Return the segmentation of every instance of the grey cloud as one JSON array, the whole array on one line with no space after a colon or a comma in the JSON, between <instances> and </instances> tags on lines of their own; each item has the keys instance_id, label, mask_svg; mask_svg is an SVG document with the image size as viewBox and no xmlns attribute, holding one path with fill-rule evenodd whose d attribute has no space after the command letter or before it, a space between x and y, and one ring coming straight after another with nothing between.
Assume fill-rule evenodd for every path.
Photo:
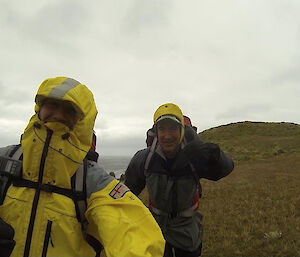
<instances>
[{"instance_id":1,"label":"grey cloud","mask_svg":"<svg viewBox=\"0 0 300 257\"><path fill-rule=\"evenodd\" d=\"M122 27L124 28L126 33L134 34L137 36L143 36L144 33L147 33L147 30L154 28L159 28L163 27L168 24L168 19L167 15L171 6L167 0L163 2L158 0L148 1L144 1L134 0L131 5L124 18L122 23Z\"/></svg>"},{"instance_id":2,"label":"grey cloud","mask_svg":"<svg viewBox=\"0 0 300 257\"><path fill-rule=\"evenodd\" d=\"M0 147L1 147L13 144L18 144L20 141L21 134L22 134L25 128L26 124L23 120L17 119L9 119L1 118L0 116Z\"/></svg>"},{"instance_id":3,"label":"grey cloud","mask_svg":"<svg viewBox=\"0 0 300 257\"><path fill-rule=\"evenodd\" d=\"M24 104L28 105L30 102L33 106L34 95L33 97L32 92L30 92L22 87L22 85L3 85L3 84L0 80L0 87L1 95L0 104L1 102L6 105L15 104Z\"/></svg>"},{"instance_id":4,"label":"grey cloud","mask_svg":"<svg viewBox=\"0 0 300 257\"><path fill-rule=\"evenodd\" d=\"M30 16L27 15L19 10L8 8L9 13L6 17L6 26L12 30L8 33L12 34L13 32L17 33L16 36L19 40L23 40L24 43L29 42L45 47L53 51L60 51L62 48L65 52L79 50L77 47L77 41L89 20L89 16L85 5L78 1L66 1L52 2L52 1L43 5L43 6Z\"/></svg>"},{"instance_id":5,"label":"grey cloud","mask_svg":"<svg viewBox=\"0 0 300 257\"><path fill-rule=\"evenodd\" d=\"M1 111L0 118L10 120L16 120L29 121L30 117L32 116L34 112L33 107L32 105L26 105L19 103L15 102L8 105L4 104L0 101L0 107Z\"/></svg>"},{"instance_id":6,"label":"grey cloud","mask_svg":"<svg viewBox=\"0 0 300 257\"><path fill-rule=\"evenodd\" d=\"M62 1L54 4L50 3L46 6L35 16L28 22L28 26L31 36L41 35L44 36L45 40L52 42L59 41L65 42L65 39L75 38L79 36L82 29L88 22L89 18L86 9L86 5L83 4L77 1Z\"/></svg>"},{"instance_id":7,"label":"grey cloud","mask_svg":"<svg viewBox=\"0 0 300 257\"><path fill-rule=\"evenodd\" d=\"M232 108L225 111L219 113L215 116L216 120L254 120L261 119L259 118L263 115L260 114L263 113L269 112L272 107L269 105L264 104L260 104L240 105L239 104L234 108Z\"/></svg>"},{"instance_id":8,"label":"grey cloud","mask_svg":"<svg viewBox=\"0 0 300 257\"><path fill-rule=\"evenodd\" d=\"M274 74L271 79L272 85L278 86L282 86L287 84L295 84L295 86L299 87L300 75L300 62L298 61L299 59L293 63L292 62L290 67L283 70L278 74ZM300 57L300 52L298 56Z\"/></svg>"},{"instance_id":9,"label":"grey cloud","mask_svg":"<svg viewBox=\"0 0 300 257\"><path fill-rule=\"evenodd\" d=\"M5 0L0 10L0 29L3 36L0 43L1 96L0 101L2 127L0 133L7 135L12 132L5 128L14 126L23 129L33 111L34 94L38 85L44 78L60 75L70 76L90 86L94 94L99 111L95 128L99 136L101 151L126 155L144 146L145 132L152 124L152 117L155 110L160 104L171 101L178 104L200 130L214 126L241 120L288 120L299 123L299 67L299 47L300 2L291 0L285 1L240 1L230 0L222 2L217 0L205 1L193 0L183 4L180 0L152 1L129 0L119 1L66 1L54 0L50 2L46 0L33 1L30 7L27 2ZM19 135L21 130L13 133Z\"/></svg>"},{"instance_id":10,"label":"grey cloud","mask_svg":"<svg viewBox=\"0 0 300 257\"><path fill-rule=\"evenodd\" d=\"M28 117L28 121L29 119L31 114L33 113L34 104L33 100L31 103L30 99L33 99L33 95L32 95L25 89L20 86L21 87L14 87L10 84L9 86L5 85L0 81L0 89L1 93L0 104L1 113L0 114L0 118L4 119L13 120L19 119L21 120L25 118L23 117Z\"/></svg>"},{"instance_id":11,"label":"grey cloud","mask_svg":"<svg viewBox=\"0 0 300 257\"><path fill-rule=\"evenodd\" d=\"M16 134L12 135L9 134L5 131L0 130L1 135L0 138L0 147L4 147L9 145L18 144L20 143L20 137L21 133Z\"/></svg>"}]
</instances>

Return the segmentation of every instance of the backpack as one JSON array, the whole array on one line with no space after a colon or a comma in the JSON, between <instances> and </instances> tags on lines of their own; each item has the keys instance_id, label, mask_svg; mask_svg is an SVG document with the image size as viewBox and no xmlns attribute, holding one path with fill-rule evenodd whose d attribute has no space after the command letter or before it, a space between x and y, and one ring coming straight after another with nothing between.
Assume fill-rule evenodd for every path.
<instances>
[{"instance_id":1,"label":"backpack","mask_svg":"<svg viewBox=\"0 0 300 257\"><path fill-rule=\"evenodd\" d=\"M63 188L52 185L42 184L40 187L42 191L52 192L63 195L72 199L75 207L77 220L81 223L81 227L86 240L93 248L96 253L96 257L100 256L103 247L99 241L90 235L86 234L87 222L85 216L85 212L87 208L87 201L86 180L88 164L88 160L97 161L99 154L91 149L83 160L83 165L80 165L74 174L71 178L71 189ZM13 150L10 153L8 157L0 157L0 206L4 202L7 191L10 185L21 187L38 188L38 182L27 180L22 178L22 163L23 155L21 147L21 144L15 146Z\"/></svg>"}]
</instances>

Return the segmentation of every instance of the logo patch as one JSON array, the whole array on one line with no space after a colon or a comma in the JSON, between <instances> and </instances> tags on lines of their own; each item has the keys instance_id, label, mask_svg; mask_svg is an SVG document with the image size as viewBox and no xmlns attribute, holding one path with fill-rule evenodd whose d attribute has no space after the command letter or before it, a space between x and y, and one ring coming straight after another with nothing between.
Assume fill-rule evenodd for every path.
<instances>
[{"instance_id":1,"label":"logo patch","mask_svg":"<svg viewBox=\"0 0 300 257\"><path fill-rule=\"evenodd\" d=\"M109 194L112 198L117 199L123 197L126 192L130 191L128 187L125 185L121 183L118 183L114 188Z\"/></svg>"}]
</instances>

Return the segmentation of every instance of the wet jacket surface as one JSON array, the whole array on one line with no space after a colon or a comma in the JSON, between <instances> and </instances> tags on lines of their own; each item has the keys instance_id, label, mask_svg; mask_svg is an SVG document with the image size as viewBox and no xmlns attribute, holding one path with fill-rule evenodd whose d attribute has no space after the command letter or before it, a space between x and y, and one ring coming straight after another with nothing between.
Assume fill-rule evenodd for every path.
<instances>
[{"instance_id":1,"label":"wet jacket surface","mask_svg":"<svg viewBox=\"0 0 300 257\"><path fill-rule=\"evenodd\" d=\"M150 161L148 170L145 171L145 165L146 159L149 153L149 148L137 152L131 161L126 171L126 179L125 184L138 196L146 185L149 193L149 199L154 207L162 211L164 215L153 214L156 220L160 226L167 242L179 248L189 251L195 251L200 244L202 239L201 215L197 210L191 217L183 217L179 213L191 207L197 193L197 179L195 179L195 172L198 178L203 178L211 180L218 180L229 174L233 169L233 160L228 156L215 144L207 143L203 144L196 135L186 144L182 144L182 149L179 150L174 160L170 160L166 159L158 145ZM194 173L191 165L191 163L194 167Z\"/></svg>"},{"instance_id":2,"label":"wet jacket surface","mask_svg":"<svg viewBox=\"0 0 300 257\"><path fill-rule=\"evenodd\" d=\"M83 160L91 145L94 123L97 112L92 94L85 86L74 80L65 78L57 78L43 82L38 91L35 108L37 112L31 119L23 134L21 144L23 155L23 178L38 183L39 185L48 184L62 188L71 188L71 178ZM11 256L95 256L95 252L85 240L80 224L77 219L73 200L63 195L26 187L18 187L11 185L8 190L4 202L0 207L0 217L14 228L16 245ZM120 183L111 177L95 162L89 161L87 175L87 209L85 215L88 222L87 232L102 243L106 256L163 256L164 242L160 229L151 214L133 194L121 185L122 193L119 193ZM44 98L51 97L72 102L78 107L82 113L73 130L60 123L54 122L45 123L39 120L38 113L38 102ZM0 155L7 156L13 147L0 148Z\"/></svg>"}]
</instances>

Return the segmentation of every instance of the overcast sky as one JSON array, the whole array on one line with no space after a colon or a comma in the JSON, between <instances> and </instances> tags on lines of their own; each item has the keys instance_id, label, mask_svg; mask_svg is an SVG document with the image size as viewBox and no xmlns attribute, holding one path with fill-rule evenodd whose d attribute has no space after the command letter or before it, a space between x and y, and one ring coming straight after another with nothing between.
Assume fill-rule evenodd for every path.
<instances>
[{"instance_id":1,"label":"overcast sky","mask_svg":"<svg viewBox=\"0 0 300 257\"><path fill-rule=\"evenodd\" d=\"M98 151L103 155L117 155L132 156L137 150L145 147L145 132L153 124L153 114L158 106L167 102L174 102L180 106L184 114L189 115L199 132L220 125L241 121L283 121L300 123L300 0L188 0L107 0L103 1L55 0L34 0L30 1L0 0L0 29L1 33L0 48L0 146L17 143L33 112L34 104L34 96L39 85L46 78L60 76L71 77L88 86L94 94L99 113L96 122L95 130L98 137Z\"/></svg>"}]
</instances>

